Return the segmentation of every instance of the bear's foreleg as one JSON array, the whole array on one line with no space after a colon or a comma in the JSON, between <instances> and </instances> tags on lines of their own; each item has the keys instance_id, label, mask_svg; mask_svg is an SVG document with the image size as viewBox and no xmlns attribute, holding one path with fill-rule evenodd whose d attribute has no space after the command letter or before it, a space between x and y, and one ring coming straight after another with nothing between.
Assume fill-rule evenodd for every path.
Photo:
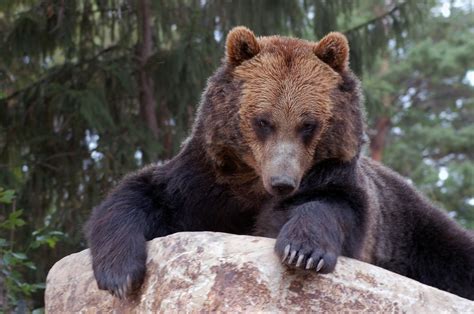
<instances>
[{"instance_id":1,"label":"bear's foreleg","mask_svg":"<svg viewBox=\"0 0 474 314\"><path fill-rule=\"evenodd\" d=\"M86 226L86 233L92 256L92 265L99 289L110 291L114 295L122 298L142 285L146 269L146 241L156 236L163 236L168 234L166 225L162 223L164 211L160 206L159 194L160 195L159 187L153 183L153 170L150 168L125 178L119 185L99 206L95 208Z\"/></svg>"}]
</instances>

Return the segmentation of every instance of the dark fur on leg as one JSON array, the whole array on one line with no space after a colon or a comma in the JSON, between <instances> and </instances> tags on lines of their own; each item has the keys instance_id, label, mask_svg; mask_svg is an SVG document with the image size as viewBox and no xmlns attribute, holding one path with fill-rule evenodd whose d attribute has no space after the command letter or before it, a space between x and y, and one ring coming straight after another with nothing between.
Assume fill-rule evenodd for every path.
<instances>
[{"instance_id":1,"label":"dark fur on leg","mask_svg":"<svg viewBox=\"0 0 474 314\"><path fill-rule=\"evenodd\" d=\"M109 196L104 202L94 209L85 229L92 256L94 274L98 284L99 289L110 291L113 295L123 298L142 284L145 275L146 251L146 240L153 238L158 230L162 235L166 234L165 228L155 228L163 217L161 212L156 210L159 204L159 191L153 181L153 168L149 168L125 178L122 182Z\"/></svg>"}]
</instances>

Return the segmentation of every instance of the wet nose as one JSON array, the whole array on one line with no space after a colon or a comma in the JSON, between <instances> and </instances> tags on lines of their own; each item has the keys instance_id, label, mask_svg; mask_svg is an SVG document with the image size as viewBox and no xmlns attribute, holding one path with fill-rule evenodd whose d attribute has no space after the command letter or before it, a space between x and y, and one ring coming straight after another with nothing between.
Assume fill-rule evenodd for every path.
<instances>
[{"instance_id":1,"label":"wet nose","mask_svg":"<svg viewBox=\"0 0 474 314\"><path fill-rule=\"evenodd\" d=\"M276 177L271 177L271 183L273 194L277 195L282 196L288 195L294 191L296 187L296 181L290 177L286 176L274 176Z\"/></svg>"}]
</instances>

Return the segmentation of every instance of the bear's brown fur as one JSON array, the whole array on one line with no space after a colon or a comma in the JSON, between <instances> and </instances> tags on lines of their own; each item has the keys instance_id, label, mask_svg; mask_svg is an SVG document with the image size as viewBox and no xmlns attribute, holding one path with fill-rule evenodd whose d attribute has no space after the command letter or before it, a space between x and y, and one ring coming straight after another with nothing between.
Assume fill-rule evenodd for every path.
<instances>
[{"instance_id":1,"label":"bear's brown fur","mask_svg":"<svg viewBox=\"0 0 474 314\"><path fill-rule=\"evenodd\" d=\"M208 81L192 132L177 156L163 166L152 165L127 177L93 212L86 229L92 255L94 271L99 287L122 297L140 286L145 274L146 240L180 231L216 231L276 237L275 251L288 266L326 273L334 269L338 256L343 255L366 261L467 298L474 299L474 238L420 195L401 177L379 164L361 156L364 134L364 118L358 81L348 67L349 46L345 37L338 33L330 33L317 43L276 36L258 38L247 28L237 27L228 34L226 45L226 56L222 65Z\"/></svg>"}]
</instances>

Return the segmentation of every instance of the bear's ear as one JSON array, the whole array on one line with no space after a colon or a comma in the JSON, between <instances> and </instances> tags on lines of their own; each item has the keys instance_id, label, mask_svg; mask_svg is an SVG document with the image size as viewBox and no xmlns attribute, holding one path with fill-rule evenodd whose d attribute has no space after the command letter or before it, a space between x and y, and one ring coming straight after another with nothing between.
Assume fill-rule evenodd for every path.
<instances>
[{"instance_id":1,"label":"bear's ear","mask_svg":"<svg viewBox=\"0 0 474 314\"><path fill-rule=\"evenodd\" d=\"M331 32L322 39L315 45L314 52L318 58L333 68L337 72L341 72L347 69L348 65L349 57L349 45L346 37L342 33L336 32Z\"/></svg>"},{"instance_id":2,"label":"bear's ear","mask_svg":"<svg viewBox=\"0 0 474 314\"><path fill-rule=\"evenodd\" d=\"M226 43L226 61L235 66L240 64L244 61L250 59L259 53L260 49L259 45L255 36L253 32L247 28L242 26L239 26L234 28L228 33Z\"/></svg>"}]
</instances>

